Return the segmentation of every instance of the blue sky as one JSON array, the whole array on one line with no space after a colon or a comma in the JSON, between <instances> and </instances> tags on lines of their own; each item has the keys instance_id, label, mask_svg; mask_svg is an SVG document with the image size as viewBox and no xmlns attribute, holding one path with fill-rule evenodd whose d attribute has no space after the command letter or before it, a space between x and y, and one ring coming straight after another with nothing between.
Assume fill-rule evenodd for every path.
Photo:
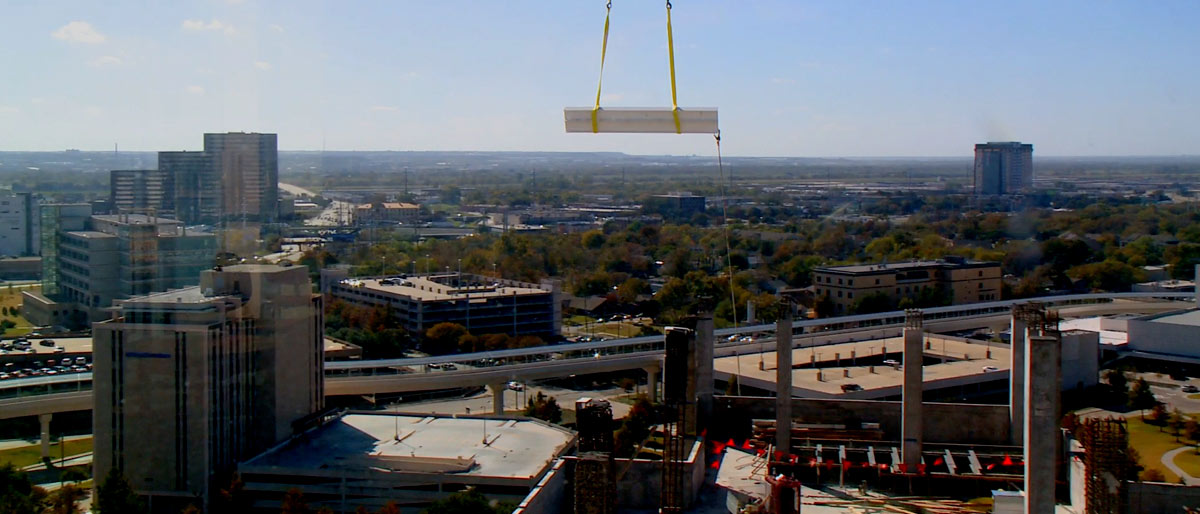
<instances>
[{"instance_id":1,"label":"blue sky","mask_svg":"<svg viewBox=\"0 0 1200 514\"><path fill-rule=\"evenodd\" d=\"M199 149L203 131L278 132L281 149L618 151L641 154L713 154L712 138L701 135L603 135L563 133L562 107L590 105L595 96L604 1L376 2L255 1L31 2L0 2L0 150L110 149L149 150ZM776 156L968 156L974 143L990 140L1031 141L1040 155L1196 155L1200 118L1200 2L737 1L676 0L673 13L680 106L718 106L726 154ZM614 0L603 106L669 106L664 5L652 0Z\"/></svg>"}]
</instances>

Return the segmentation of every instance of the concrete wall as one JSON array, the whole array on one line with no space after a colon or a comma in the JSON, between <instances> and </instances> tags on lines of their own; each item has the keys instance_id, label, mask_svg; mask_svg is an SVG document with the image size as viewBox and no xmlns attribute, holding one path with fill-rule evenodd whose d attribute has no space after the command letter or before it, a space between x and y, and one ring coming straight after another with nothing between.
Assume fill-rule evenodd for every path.
<instances>
[{"instance_id":1,"label":"concrete wall","mask_svg":"<svg viewBox=\"0 0 1200 514\"><path fill-rule=\"evenodd\" d=\"M630 467L630 459L615 459L614 462L618 475L628 467L628 471L618 479L617 486L618 496L617 503L618 509L657 509L660 504L660 498L662 478L662 462L656 460L634 459ZM696 442L692 448L685 466L685 475L690 486L684 493L685 503L690 506L696 499L703 483L706 470L702 442Z\"/></svg>"},{"instance_id":2,"label":"concrete wall","mask_svg":"<svg viewBox=\"0 0 1200 514\"><path fill-rule=\"evenodd\" d=\"M564 512L571 507L567 503L568 487L567 474L564 460L558 459L542 479L513 512L513 514L535 514Z\"/></svg>"},{"instance_id":3,"label":"concrete wall","mask_svg":"<svg viewBox=\"0 0 1200 514\"><path fill-rule=\"evenodd\" d=\"M1174 514L1183 512L1182 506L1194 507L1200 506L1200 487L1191 487L1175 484L1144 482L1129 482L1128 487L1128 504L1126 512L1135 512L1141 514Z\"/></svg>"},{"instance_id":4,"label":"concrete wall","mask_svg":"<svg viewBox=\"0 0 1200 514\"><path fill-rule=\"evenodd\" d=\"M923 438L925 442L940 443L987 444L1001 445L1008 444L1009 410L1008 405L925 403L923 411ZM899 440L901 436L901 402L891 401L809 399L797 399L792 402L793 418L804 423L842 424L853 425L863 422L878 422L887 439ZM748 425L752 419L774 419L774 398L716 396L713 421L730 420Z\"/></svg>"},{"instance_id":5,"label":"concrete wall","mask_svg":"<svg viewBox=\"0 0 1200 514\"><path fill-rule=\"evenodd\" d=\"M1062 363L1061 372L1062 390L1066 391L1085 388L1097 385L1099 381L1099 333L1079 330L1071 330L1062 333Z\"/></svg>"},{"instance_id":6,"label":"concrete wall","mask_svg":"<svg viewBox=\"0 0 1200 514\"><path fill-rule=\"evenodd\" d=\"M1130 349L1151 352L1166 353L1194 357L1200 357L1200 346L1193 344L1200 334L1200 327L1195 326L1151 321L1145 318L1128 320L1127 327Z\"/></svg>"}]
</instances>

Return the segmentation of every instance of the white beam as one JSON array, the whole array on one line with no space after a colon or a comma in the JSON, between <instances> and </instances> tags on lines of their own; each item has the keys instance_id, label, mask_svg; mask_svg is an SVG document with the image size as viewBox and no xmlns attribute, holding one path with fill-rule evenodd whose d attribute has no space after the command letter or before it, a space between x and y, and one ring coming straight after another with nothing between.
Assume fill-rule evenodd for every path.
<instances>
[{"instance_id":1,"label":"white beam","mask_svg":"<svg viewBox=\"0 0 1200 514\"><path fill-rule=\"evenodd\" d=\"M700 108L678 109L679 127L676 131L675 118L671 108L601 108L596 113L596 133L693 133L714 134L718 131L718 117L716 108ZM565 128L567 133L584 133L593 132L592 117L593 109L585 107L569 107L564 109Z\"/></svg>"}]
</instances>

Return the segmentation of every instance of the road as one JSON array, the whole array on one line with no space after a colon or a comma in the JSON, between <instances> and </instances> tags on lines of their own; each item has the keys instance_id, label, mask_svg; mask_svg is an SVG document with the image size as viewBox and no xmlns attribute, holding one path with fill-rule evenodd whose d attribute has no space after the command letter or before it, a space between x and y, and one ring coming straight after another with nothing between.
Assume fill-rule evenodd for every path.
<instances>
[{"instance_id":1,"label":"road","mask_svg":"<svg viewBox=\"0 0 1200 514\"><path fill-rule=\"evenodd\" d=\"M574 410L575 401L584 397L609 399L630 393L620 388L582 391L530 384L524 391L505 390L504 402L506 411L522 409L527 398L534 398L540 392L555 399L559 406L565 410ZM444 414L489 413L493 412L492 392L486 391L468 398L444 399L407 403L392 404L387 408L407 412L433 413ZM628 414L630 405L611 400L614 418L621 418Z\"/></svg>"},{"instance_id":2,"label":"road","mask_svg":"<svg viewBox=\"0 0 1200 514\"><path fill-rule=\"evenodd\" d=\"M348 224L350 220L348 218L352 213L353 205L347 202L333 201L330 205L323 210L318 216L305 220L304 224L307 226L339 226ZM295 185L283 183L279 183L279 188L289 192L295 195L307 195L311 197L318 196L315 192Z\"/></svg>"}]
</instances>

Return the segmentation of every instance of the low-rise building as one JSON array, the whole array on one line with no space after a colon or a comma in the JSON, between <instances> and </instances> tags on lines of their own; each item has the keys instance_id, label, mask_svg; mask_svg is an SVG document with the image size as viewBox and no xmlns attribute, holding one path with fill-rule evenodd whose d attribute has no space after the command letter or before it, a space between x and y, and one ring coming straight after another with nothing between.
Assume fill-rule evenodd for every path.
<instances>
[{"instance_id":1,"label":"low-rise building","mask_svg":"<svg viewBox=\"0 0 1200 514\"><path fill-rule=\"evenodd\" d=\"M1001 264L997 262L968 261L964 259L948 257L944 260L838 266L816 268L813 272L813 283L815 299L827 298L833 303L833 315L853 314L857 303L869 296L878 294L885 295L895 307L904 298L915 300L932 295L944 295L939 299L949 304L960 304L1000 300L1001 278Z\"/></svg>"},{"instance_id":2,"label":"low-rise building","mask_svg":"<svg viewBox=\"0 0 1200 514\"><path fill-rule=\"evenodd\" d=\"M504 333L511 335L534 335L547 338L557 337L561 327L561 309L558 285L551 283L538 284L470 274L443 273L392 277L348 278L326 284L332 298L360 306L385 308L408 333L419 336L436 324L446 322L461 324L474 334Z\"/></svg>"},{"instance_id":3,"label":"low-rise building","mask_svg":"<svg viewBox=\"0 0 1200 514\"><path fill-rule=\"evenodd\" d=\"M417 220L419 216L419 205L405 202L374 202L355 206L354 217L355 223L388 222L400 222L405 223Z\"/></svg>"}]
</instances>

